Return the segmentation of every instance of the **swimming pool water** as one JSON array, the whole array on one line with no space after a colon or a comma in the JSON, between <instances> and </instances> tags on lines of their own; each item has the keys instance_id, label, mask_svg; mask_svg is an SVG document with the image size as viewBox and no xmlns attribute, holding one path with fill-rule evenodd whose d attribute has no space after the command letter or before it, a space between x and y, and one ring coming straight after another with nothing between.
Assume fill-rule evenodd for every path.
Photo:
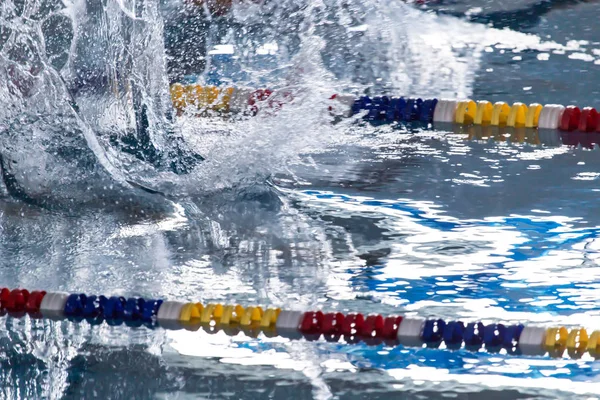
<instances>
[{"instance_id":1,"label":"swimming pool water","mask_svg":"<svg viewBox=\"0 0 600 400\"><path fill-rule=\"evenodd\" d=\"M117 204L78 204L58 210L27 205L8 196L0 202L0 270L3 286L201 301L284 306L288 308L391 313L473 321L600 327L600 270L596 261L600 254L598 202L600 167L599 151L563 145L558 132L540 132L539 140L520 143L516 136L474 141L450 130L371 125L360 120L318 125L318 105L303 104L290 111L249 121L225 122L184 117L177 121L189 143L207 158L203 175L189 181L203 189L213 184L215 190L168 198L159 208L140 199L122 208ZM155 330L4 317L0 319L1 398L337 398L593 398L600 395L598 376L599 362L588 356L578 360L458 351L299 341L218 333ZM415 18L414 27L387 31L390 37L368 39L403 47L406 58L382 80L370 82L373 90L395 90L404 94L470 96L476 99L586 105L599 104L600 54L596 23L586 21L599 10L597 2L559 6L521 25L517 22L505 29L412 7L400 8L404 21ZM382 1L379 10L398 6ZM435 79L436 71L446 75L447 79ZM439 33L447 28L450 40ZM369 79L358 72L357 81Z\"/></svg>"}]
</instances>

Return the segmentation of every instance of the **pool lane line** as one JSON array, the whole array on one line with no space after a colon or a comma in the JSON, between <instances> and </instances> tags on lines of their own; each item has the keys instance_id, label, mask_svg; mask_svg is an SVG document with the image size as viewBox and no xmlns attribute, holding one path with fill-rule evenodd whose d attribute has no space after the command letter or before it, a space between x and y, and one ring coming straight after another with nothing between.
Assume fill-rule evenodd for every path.
<instances>
[{"instance_id":1,"label":"pool lane line","mask_svg":"<svg viewBox=\"0 0 600 400\"><path fill-rule=\"evenodd\" d=\"M490 103L484 100L476 101L469 99L426 99L407 97L379 96L374 97L333 94L329 99L328 108L331 113L338 116L348 117L362 113L365 120L392 122L451 123L450 124L516 128L546 129L559 130L565 132L600 132L600 115L594 107L579 108L573 105L542 104L534 103L528 105L518 102L511 104L503 102ZM204 112L240 113L254 116L262 109L277 110L294 100L294 93L288 90L257 89L207 86L175 83L170 88L171 97L175 108L179 114L192 110L200 115Z\"/></svg>"},{"instance_id":2,"label":"pool lane line","mask_svg":"<svg viewBox=\"0 0 600 400\"><path fill-rule=\"evenodd\" d=\"M427 319L396 315L384 316L376 314L283 310L279 308L263 308L259 306L225 305L218 303L182 302L112 296L75 294L2 288L0 292L0 311L18 319L28 314L31 318L66 319L76 322L86 321L92 325L106 324L114 326L123 324L133 327L197 330L201 328L211 334L221 330L230 336L242 332L251 337L257 337L261 333L268 337L279 336L294 340L304 339L309 341L322 340L352 344L363 342L368 345L380 345L439 348L444 347L450 350L464 349L475 352L503 353L517 355L564 357L579 358L588 353L593 357L600 357L600 330L588 332L585 328L547 327L521 324L509 325L498 323L468 322L439 319Z\"/></svg>"}]
</instances>

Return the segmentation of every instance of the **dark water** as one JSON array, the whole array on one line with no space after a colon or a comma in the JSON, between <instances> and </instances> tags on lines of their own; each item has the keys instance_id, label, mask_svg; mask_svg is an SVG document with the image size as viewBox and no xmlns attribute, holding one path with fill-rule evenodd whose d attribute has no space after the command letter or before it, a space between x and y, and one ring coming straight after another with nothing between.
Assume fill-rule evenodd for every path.
<instances>
[{"instance_id":1,"label":"dark water","mask_svg":"<svg viewBox=\"0 0 600 400\"><path fill-rule=\"evenodd\" d=\"M504 8L534 11L498 16L484 4L481 17L464 17L462 6L417 6L375 1L349 7L348 15L363 16L347 22L340 13L335 27L298 23L302 33L285 35L286 23L273 23L267 34L227 37L229 28L255 32L266 23L246 9L231 22L224 17L205 24L206 46L229 42L251 46L239 38L279 42L279 50L270 60L280 66L276 74L265 77L260 68L265 57L238 58L247 82L274 79L275 85L297 85L305 92L295 104L278 114L234 122L181 117L173 124L189 148L207 159L190 174L175 175L158 167L148 179L149 169L107 149L107 159L128 177L162 190L166 195L152 195L127 186L113 175L91 164L90 175L75 175L72 192L60 186L73 170L51 158L39 161L64 133L43 120L17 127L35 126L27 143L2 149L42 167L31 179L35 198L53 199L39 206L6 195L0 203L0 272L3 286L211 302L274 305L286 308L392 313L474 321L526 322L550 326L599 327L598 208L599 151L563 146L557 132L530 133L522 144L517 134L493 140L466 140L468 135L440 126L436 130L370 125L357 120L331 125L319 99L334 88L398 93L527 102L597 105L600 49L594 16L600 10L597 2L553 4L547 9L525 3ZM1 398L312 398L369 399L388 398L593 398L598 395L598 362L589 357L576 360L430 349L338 344L188 332L4 318L0 319ZM103 107L78 114L101 139L112 131ZM228 81L219 71L208 70L207 79ZM73 147L87 148L74 132ZM2 119L3 135L12 126ZM139 87L154 86L151 77Z\"/></svg>"}]
</instances>

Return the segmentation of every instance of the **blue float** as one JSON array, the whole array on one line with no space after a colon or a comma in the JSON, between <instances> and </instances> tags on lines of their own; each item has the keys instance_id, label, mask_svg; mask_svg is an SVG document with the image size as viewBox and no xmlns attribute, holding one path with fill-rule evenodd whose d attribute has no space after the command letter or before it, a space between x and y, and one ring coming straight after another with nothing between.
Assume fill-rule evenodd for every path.
<instances>
[{"instance_id":1,"label":"blue float","mask_svg":"<svg viewBox=\"0 0 600 400\"><path fill-rule=\"evenodd\" d=\"M147 300L145 302L141 316L142 321L149 323L153 323L158 313L158 311L163 302L162 300Z\"/></svg>"},{"instance_id":2,"label":"blue float","mask_svg":"<svg viewBox=\"0 0 600 400\"><path fill-rule=\"evenodd\" d=\"M506 327L502 324L491 324L484 327L483 341L486 347L498 347L502 345L504 341L504 338L506 334Z\"/></svg>"},{"instance_id":3,"label":"blue float","mask_svg":"<svg viewBox=\"0 0 600 400\"><path fill-rule=\"evenodd\" d=\"M86 294L70 294L65 304L64 312L65 316L70 317L78 317L82 316L83 311L86 298Z\"/></svg>"},{"instance_id":4,"label":"blue float","mask_svg":"<svg viewBox=\"0 0 600 400\"><path fill-rule=\"evenodd\" d=\"M124 309L124 313L123 318L127 321L133 321L141 319L144 308L145 300L142 298L129 298L126 302Z\"/></svg>"},{"instance_id":5,"label":"blue float","mask_svg":"<svg viewBox=\"0 0 600 400\"><path fill-rule=\"evenodd\" d=\"M385 110L384 105L384 101L382 97L374 97L370 104L367 104L368 113L364 118L371 121L379 120L382 114ZM389 98L388 101L389 103Z\"/></svg>"},{"instance_id":6,"label":"blue float","mask_svg":"<svg viewBox=\"0 0 600 400\"><path fill-rule=\"evenodd\" d=\"M359 113L363 110L367 110L370 109L372 103L370 98L367 96L362 96L355 100L352 106L352 115L355 115Z\"/></svg>"},{"instance_id":7,"label":"blue float","mask_svg":"<svg viewBox=\"0 0 600 400\"><path fill-rule=\"evenodd\" d=\"M475 323L469 323L466 328L463 334L463 339L466 346L482 346L484 339L484 331L485 327L480 321Z\"/></svg>"},{"instance_id":8,"label":"blue float","mask_svg":"<svg viewBox=\"0 0 600 400\"><path fill-rule=\"evenodd\" d=\"M385 111L385 120L388 122L393 122L396 120L397 108L396 110L398 103L399 99L393 97L389 99L389 102Z\"/></svg>"},{"instance_id":9,"label":"blue float","mask_svg":"<svg viewBox=\"0 0 600 400\"><path fill-rule=\"evenodd\" d=\"M83 306L82 316L86 318L93 318L101 315L102 311L100 307L100 302L97 296L92 295L87 297Z\"/></svg>"},{"instance_id":10,"label":"blue float","mask_svg":"<svg viewBox=\"0 0 600 400\"><path fill-rule=\"evenodd\" d=\"M444 330L443 334L443 338L444 342L448 345L458 345L462 344L463 336L465 329L464 323L460 321L452 321L447 324Z\"/></svg>"},{"instance_id":11,"label":"blue float","mask_svg":"<svg viewBox=\"0 0 600 400\"><path fill-rule=\"evenodd\" d=\"M506 327L503 341L502 346L507 349L511 349L515 348L519 341L522 332L524 328L524 325L515 325Z\"/></svg>"},{"instance_id":12,"label":"blue float","mask_svg":"<svg viewBox=\"0 0 600 400\"><path fill-rule=\"evenodd\" d=\"M425 323L421 338L425 343L429 344L433 344L441 342L446 324L441 318L436 320L427 320Z\"/></svg>"},{"instance_id":13,"label":"blue float","mask_svg":"<svg viewBox=\"0 0 600 400\"><path fill-rule=\"evenodd\" d=\"M401 121L408 122L414 121L419 119L421 111L421 106L423 102L421 98L415 99L410 97L406 102L406 104L401 114Z\"/></svg>"},{"instance_id":14,"label":"blue float","mask_svg":"<svg viewBox=\"0 0 600 400\"><path fill-rule=\"evenodd\" d=\"M436 105L437 107L438 100L434 98L435 99L430 99L424 100L421 106L421 110L419 118L420 121L428 124L433 122L433 118Z\"/></svg>"},{"instance_id":15,"label":"blue float","mask_svg":"<svg viewBox=\"0 0 600 400\"><path fill-rule=\"evenodd\" d=\"M105 319L109 320L114 319L114 320L123 318L124 314L125 299L122 297L118 297L115 296L108 298L106 302L103 307L103 315Z\"/></svg>"}]
</instances>

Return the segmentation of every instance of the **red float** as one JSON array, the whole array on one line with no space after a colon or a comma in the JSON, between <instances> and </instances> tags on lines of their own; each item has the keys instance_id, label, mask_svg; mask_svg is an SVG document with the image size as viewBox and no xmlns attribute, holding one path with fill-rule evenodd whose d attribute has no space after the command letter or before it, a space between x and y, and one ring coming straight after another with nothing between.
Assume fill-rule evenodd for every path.
<instances>
[{"instance_id":1,"label":"red float","mask_svg":"<svg viewBox=\"0 0 600 400\"><path fill-rule=\"evenodd\" d=\"M595 108L589 107L585 107L582 111L579 124L578 130L584 132L592 132L597 130L599 121L599 115Z\"/></svg>"},{"instance_id":2,"label":"red float","mask_svg":"<svg viewBox=\"0 0 600 400\"><path fill-rule=\"evenodd\" d=\"M336 312L338 313L331 313L325 314L324 319L322 325L322 333L326 335L340 335L342 326L344 322L345 317L342 313Z\"/></svg>"},{"instance_id":3,"label":"red float","mask_svg":"<svg viewBox=\"0 0 600 400\"><path fill-rule=\"evenodd\" d=\"M248 100L248 106L249 104L251 110L254 115L258 113L258 106L255 104L260 101L261 102L266 100L270 97L273 92L269 89L258 89L251 94Z\"/></svg>"},{"instance_id":4,"label":"red float","mask_svg":"<svg viewBox=\"0 0 600 400\"><path fill-rule=\"evenodd\" d=\"M403 318L400 316L391 316L386 318L384 322L384 326L382 332L382 338L389 340L396 340L397 338L398 330Z\"/></svg>"},{"instance_id":5,"label":"red float","mask_svg":"<svg viewBox=\"0 0 600 400\"><path fill-rule=\"evenodd\" d=\"M338 95L337 94L333 94L329 99L330 100L334 100L336 99ZM328 111L331 112L333 111L333 106L329 105L328 107Z\"/></svg>"},{"instance_id":6,"label":"red float","mask_svg":"<svg viewBox=\"0 0 600 400\"><path fill-rule=\"evenodd\" d=\"M38 313L43 299L47 292L43 291L34 291L32 292L31 292L27 300L27 302L25 306L25 311L31 314Z\"/></svg>"},{"instance_id":7,"label":"red float","mask_svg":"<svg viewBox=\"0 0 600 400\"><path fill-rule=\"evenodd\" d=\"M368 315L358 334L366 338L381 338L382 336L384 324L384 318L380 315L372 314Z\"/></svg>"},{"instance_id":8,"label":"red float","mask_svg":"<svg viewBox=\"0 0 600 400\"><path fill-rule=\"evenodd\" d=\"M578 107L570 105L572 106L567 106L563 113L559 127L560 130L567 131L573 131L577 129L579 125L581 115L581 111Z\"/></svg>"},{"instance_id":9,"label":"red float","mask_svg":"<svg viewBox=\"0 0 600 400\"><path fill-rule=\"evenodd\" d=\"M269 96L273 93L272 90L268 89L259 89L255 91L250 95L248 102L249 105L254 105L258 101L262 101L267 100Z\"/></svg>"},{"instance_id":10,"label":"red float","mask_svg":"<svg viewBox=\"0 0 600 400\"><path fill-rule=\"evenodd\" d=\"M6 308L6 305L9 300L10 296L10 290L6 288L2 288L0 292L0 307L2 308Z\"/></svg>"},{"instance_id":11,"label":"red float","mask_svg":"<svg viewBox=\"0 0 600 400\"><path fill-rule=\"evenodd\" d=\"M355 314L348 314L345 318L341 328L341 333L345 336L353 336L357 335L359 331L361 331L363 326L365 322L364 316L359 313Z\"/></svg>"},{"instance_id":12,"label":"red float","mask_svg":"<svg viewBox=\"0 0 600 400\"><path fill-rule=\"evenodd\" d=\"M302 322L300 326L300 330L303 334L308 335L320 334L321 332L324 315L320 310L316 312L306 312L303 317Z\"/></svg>"},{"instance_id":13,"label":"red float","mask_svg":"<svg viewBox=\"0 0 600 400\"><path fill-rule=\"evenodd\" d=\"M30 293L26 290L15 289L11 291L6 302L2 301L2 305L10 312L23 311L27 302Z\"/></svg>"}]
</instances>

